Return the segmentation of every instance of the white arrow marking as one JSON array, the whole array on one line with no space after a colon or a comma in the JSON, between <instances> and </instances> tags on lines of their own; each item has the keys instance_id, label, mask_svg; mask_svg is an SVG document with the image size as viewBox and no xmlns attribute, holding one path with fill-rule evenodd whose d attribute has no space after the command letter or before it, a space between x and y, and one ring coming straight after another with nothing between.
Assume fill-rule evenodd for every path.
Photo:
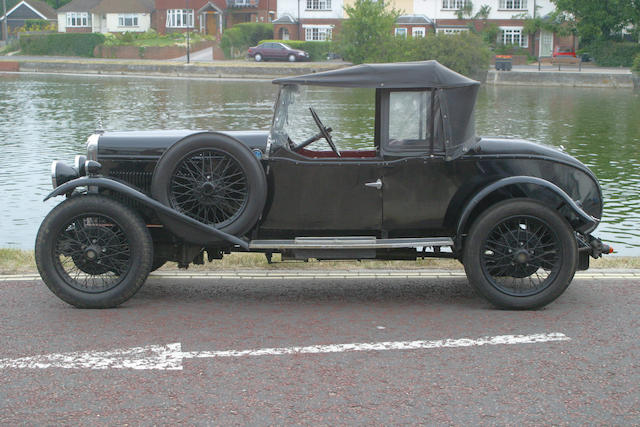
<instances>
[{"instance_id":1,"label":"white arrow marking","mask_svg":"<svg viewBox=\"0 0 640 427\"><path fill-rule=\"evenodd\" d=\"M281 355L334 353L364 351L412 350L423 349L465 347L489 345L529 344L556 341L567 341L571 339L562 333L551 333L547 334L519 335L505 335L472 339L468 338L424 341L399 341L393 342L359 343L297 347L268 348L244 350L208 351L182 352L180 342L166 345L157 345L105 351L62 353L12 359L0 359L0 369L17 368L39 369L52 368L77 369L125 369L148 370L183 370L182 362L184 359L237 357L250 356L274 356Z\"/></svg>"}]
</instances>

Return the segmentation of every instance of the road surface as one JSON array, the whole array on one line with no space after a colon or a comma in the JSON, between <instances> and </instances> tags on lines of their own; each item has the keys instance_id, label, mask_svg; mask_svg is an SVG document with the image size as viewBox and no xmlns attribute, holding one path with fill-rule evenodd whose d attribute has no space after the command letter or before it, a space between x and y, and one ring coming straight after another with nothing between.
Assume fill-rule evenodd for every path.
<instances>
[{"instance_id":1,"label":"road surface","mask_svg":"<svg viewBox=\"0 0 640 427\"><path fill-rule=\"evenodd\" d=\"M470 290L464 277L457 274L434 277L389 277L361 274L362 278L321 278L301 271L296 277L269 277L249 274L244 278L187 278L180 276L153 277L131 301L114 310L77 310L56 299L39 280L10 278L0 281L0 424L158 424L173 423L238 425L257 424L576 424L640 424L640 291L638 274L576 279L563 296L544 310L522 312L495 310Z\"/></svg>"}]
</instances>

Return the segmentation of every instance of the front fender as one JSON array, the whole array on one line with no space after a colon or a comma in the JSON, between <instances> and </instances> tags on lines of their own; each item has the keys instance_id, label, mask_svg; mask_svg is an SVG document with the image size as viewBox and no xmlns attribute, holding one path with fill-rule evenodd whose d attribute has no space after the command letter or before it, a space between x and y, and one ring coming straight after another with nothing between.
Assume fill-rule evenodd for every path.
<instances>
[{"instance_id":1,"label":"front fender","mask_svg":"<svg viewBox=\"0 0 640 427\"><path fill-rule=\"evenodd\" d=\"M248 242L209 225L202 223L167 206L153 199L141 192L127 185L109 178L99 177L81 177L65 183L59 186L47 196L44 200L45 201L53 197L69 193L78 187L96 187L108 189L125 195L155 210L173 218L200 229L202 232L212 236L212 240L217 240L221 239L239 246L246 250L249 250Z\"/></svg>"},{"instance_id":2,"label":"front fender","mask_svg":"<svg viewBox=\"0 0 640 427\"><path fill-rule=\"evenodd\" d=\"M466 205L458 222L456 230L456 247L461 247L463 233L472 212L485 197L498 190L507 186L521 184L530 184L541 186L553 192L563 200L569 208L571 208L580 220L576 230L582 233L589 233L597 226L598 220L585 212L565 191L553 183L537 177L525 176L514 176L498 180L480 190Z\"/></svg>"}]
</instances>

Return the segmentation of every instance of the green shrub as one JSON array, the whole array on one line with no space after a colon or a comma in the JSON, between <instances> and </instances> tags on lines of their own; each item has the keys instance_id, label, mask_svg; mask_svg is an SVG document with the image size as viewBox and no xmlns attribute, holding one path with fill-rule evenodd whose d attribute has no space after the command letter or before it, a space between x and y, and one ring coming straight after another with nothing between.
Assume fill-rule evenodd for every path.
<instances>
[{"instance_id":1,"label":"green shrub","mask_svg":"<svg viewBox=\"0 0 640 427\"><path fill-rule=\"evenodd\" d=\"M637 54L633 63L633 68L632 66L633 71L640 72L640 54Z\"/></svg>"},{"instance_id":2,"label":"green shrub","mask_svg":"<svg viewBox=\"0 0 640 427\"><path fill-rule=\"evenodd\" d=\"M492 53L484 43L481 37L470 32L464 32L457 34L436 34L421 38L402 39L400 43L406 45L402 56L399 60L407 61L436 60L447 67L462 74L477 77L488 70Z\"/></svg>"},{"instance_id":3,"label":"green shrub","mask_svg":"<svg viewBox=\"0 0 640 427\"><path fill-rule=\"evenodd\" d=\"M51 34L26 35L20 37L20 48L24 54L31 55L51 55L92 57L96 46L104 43L105 39L104 35L97 33L55 33Z\"/></svg>"},{"instance_id":4,"label":"green shrub","mask_svg":"<svg viewBox=\"0 0 640 427\"><path fill-rule=\"evenodd\" d=\"M269 42L283 43L294 49L304 50L309 53L310 60L315 61L319 61L326 60L328 55L332 50L332 43L329 41L310 41L288 40L274 40L268 39L266 40L261 40L258 44Z\"/></svg>"},{"instance_id":5,"label":"green shrub","mask_svg":"<svg viewBox=\"0 0 640 427\"><path fill-rule=\"evenodd\" d=\"M609 40L593 42L588 45L583 47L581 50L589 53L594 59L598 66L617 67L631 67L633 63L633 58L640 53L640 44L633 42L622 42Z\"/></svg>"},{"instance_id":6,"label":"green shrub","mask_svg":"<svg viewBox=\"0 0 640 427\"><path fill-rule=\"evenodd\" d=\"M261 39L273 38L273 25L264 23L242 23L236 25L229 29L225 30L222 36L220 46L224 53L226 58L232 58L244 55L246 51L249 47L257 45Z\"/></svg>"}]
</instances>

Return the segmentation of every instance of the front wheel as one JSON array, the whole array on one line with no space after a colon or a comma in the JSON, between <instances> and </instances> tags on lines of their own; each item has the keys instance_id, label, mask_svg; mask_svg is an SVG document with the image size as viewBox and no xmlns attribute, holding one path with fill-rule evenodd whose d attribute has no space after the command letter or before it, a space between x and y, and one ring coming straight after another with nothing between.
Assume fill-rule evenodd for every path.
<instances>
[{"instance_id":1,"label":"front wheel","mask_svg":"<svg viewBox=\"0 0 640 427\"><path fill-rule=\"evenodd\" d=\"M35 258L38 270L44 282L53 293L66 302L80 308L108 308L117 306L132 297L144 283L151 269L153 258L153 243L145 224L138 214L117 201L102 196L78 196L62 202L47 215L38 232L35 249Z\"/></svg>"},{"instance_id":2,"label":"front wheel","mask_svg":"<svg viewBox=\"0 0 640 427\"><path fill-rule=\"evenodd\" d=\"M288 61L291 62L295 62L296 60L296 56L294 54L290 54L288 57Z\"/></svg>"},{"instance_id":3,"label":"front wheel","mask_svg":"<svg viewBox=\"0 0 640 427\"><path fill-rule=\"evenodd\" d=\"M528 199L516 199L502 202L495 205L482 214L474 223L466 240L464 248L464 266L468 279L478 292L498 307L512 309L530 309L542 307L552 302L562 294L573 279L577 266L577 245L574 231L565 219L555 211L536 201Z\"/></svg>"}]
</instances>

